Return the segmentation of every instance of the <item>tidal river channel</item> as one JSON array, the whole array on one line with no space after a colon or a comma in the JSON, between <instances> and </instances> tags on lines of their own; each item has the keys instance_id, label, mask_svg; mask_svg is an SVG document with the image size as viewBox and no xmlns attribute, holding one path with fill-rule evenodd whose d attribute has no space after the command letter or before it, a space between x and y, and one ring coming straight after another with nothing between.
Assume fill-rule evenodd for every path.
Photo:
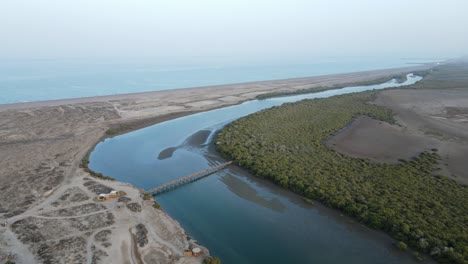
<instances>
[{"instance_id":1,"label":"tidal river channel","mask_svg":"<svg viewBox=\"0 0 468 264\"><path fill-rule=\"evenodd\" d=\"M211 254L220 257L223 264L272 263L357 263L418 263L407 253L399 252L385 234L367 228L334 210L330 210L319 204L307 205L301 198L266 181L253 177L246 172L234 166L192 183L159 195L156 198L168 214L179 222L189 235L208 248ZM413 84L422 78L409 73L407 81L400 84L394 81L372 86L350 87L303 95L249 101L242 104L191 115L164 122L126 134L107 139L97 145L90 158L90 168L123 182L127 182L147 190L162 184L223 162L213 149L212 139L216 131L236 119L258 111L285 103L314 98L323 98L341 94Z\"/></svg>"}]
</instances>

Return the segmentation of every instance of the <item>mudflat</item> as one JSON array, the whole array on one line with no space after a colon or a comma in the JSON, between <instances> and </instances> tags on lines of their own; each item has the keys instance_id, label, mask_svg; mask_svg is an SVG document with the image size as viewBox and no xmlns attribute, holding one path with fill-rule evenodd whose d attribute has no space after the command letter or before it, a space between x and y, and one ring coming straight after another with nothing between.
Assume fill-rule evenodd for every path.
<instances>
[{"instance_id":1,"label":"mudflat","mask_svg":"<svg viewBox=\"0 0 468 264\"><path fill-rule=\"evenodd\" d=\"M437 148L443 160L438 163L442 169L441 173L465 184L468 184L468 165L466 161L468 153L468 84L465 88L458 89L428 90L404 90L386 91L380 94L375 103L388 107L394 111L399 122L405 129L404 134L410 137L417 137L419 142L424 142L424 148ZM413 151L419 149L415 145ZM407 149L411 152L411 147ZM403 150L406 147L401 146ZM399 143L393 142L398 145Z\"/></svg>"},{"instance_id":2,"label":"mudflat","mask_svg":"<svg viewBox=\"0 0 468 264\"><path fill-rule=\"evenodd\" d=\"M198 245L186 235L180 225L161 210L153 208L153 201L143 200L143 191L123 183L93 178L80 167L81 160L94 145L101 140L109 128L123 125L128 129L135 129L179 116L234 104L253 99L260 94L274 92L288 92L314 87L339 85L366 81L393 75L428 69L430 65L413 67L296 79L238 84L156 92L39 102L4 105L0 105L0 220L1 261L5 260L11 252L15 263L148 263L157 259L161 263L202 263L203 257L183 257L184 250ZM123 191L126 196L102 202L94 200L97 195L112 190ZM205 255L209 254L208 249L203 249Z\"/></svg>"},{"instance_id":3,"label":"mudflat","mask_svg":"<svg viewBox=\"0 0 468 264\"><path fill-rule=\"evenodd\" d=\"M452 178L463 184L468 184L468 165L466 157L468 157L468 72L466 63L459 63L454 65L447 65L435 71L422 81L410 89L394 89L380 92L373 103L389 108L394 112L398 125L392 125L366 117L359 117L355 119L345 128L329 139L327 143L338 151L353 156L361 158L367 158L377 162L396 163L401 159L408 160L422 152L432 149L437 149L442 159L439 163L440 170L438 173Z\"/></svg>"}]
</instances>

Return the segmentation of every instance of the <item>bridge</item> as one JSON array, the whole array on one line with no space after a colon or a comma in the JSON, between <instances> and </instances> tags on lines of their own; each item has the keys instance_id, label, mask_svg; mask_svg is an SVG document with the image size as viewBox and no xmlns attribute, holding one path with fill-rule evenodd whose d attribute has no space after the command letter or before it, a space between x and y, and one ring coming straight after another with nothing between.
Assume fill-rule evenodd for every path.
<instances>
[{"instance_id":1,"label":"bridge","mask_svg":"<svg viewBox=\"0 0 468 264\"><path fill-rule=\"evenodd\" d=\"M232 161L228 161L230 162L223 163L207 169L202 170L192 174L175 180L156 187L147 191L146 193L151 193L149 194L156 195L165 192L177 187L197 180L207 176L226 167L231 164L232 164Z\"/></svg>"}]
</instances>

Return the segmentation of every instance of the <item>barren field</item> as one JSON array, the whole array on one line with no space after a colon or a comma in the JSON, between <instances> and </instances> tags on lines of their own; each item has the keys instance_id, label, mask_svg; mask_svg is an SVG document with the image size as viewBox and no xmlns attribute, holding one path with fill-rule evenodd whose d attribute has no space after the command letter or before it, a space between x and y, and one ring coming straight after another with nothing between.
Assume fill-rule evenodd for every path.
<instances>
[{"instance_id":1,"label":"barren field","mask_svg":"<svg viewBox=\"0 0 468 264\"><path fill-rule=\"evenodd\" d=\"M8 258L19 263L201 263L203 257L183 257L183 250L197 245L179 225L162 211L152 207L152 202L142 200L142 191L123 183L93 179L79 165L82 158L105 134L110 127L126 127L122 131L145 126L182 115L238 103L255 98L259 93L292 91L319 86L330 86L371 80L387 76L425 69L429 66L407 68L307 78L156 92L7 105L0 105L0 223L0 261L4 262ZM111 190L124 191L127 196L103 202L94 201L97 194ZM461 109L451 109L450 113L457 116ZM204 248L205 256L209 252Z\"/></svg>"},{"instance_id":2,"label":"barren field","mask_svg":"<svg viewBox=\"0 0 468 264\"><path fill-rule=\"evenodd\" d=\"M367 117L356 118L352 123L329 140L328 144L340 152L356 157L365 158L380 162L396 163L400 159L409 159L426 150L437 149L443 160L438 163L441 169L440 173L450 177L464 184L468 184L468 166L467 162L468 152L468 70L465 63L456 68L446 67L428 76L426 80L416 84L414 89L399 89L383 91L379 94L374 103L390 108L395 113L399 126L377 121Z\"/></svg>"},{"instance_id":3,"label":"barren field","mask_svg":"<svg viewBox=\"0 0 468 264\"><path fill-rule=\"evenodd\" d=\"M405 128L387 123L382 121L376 120L366 116L362 116L355 119L343 130L328 140L328 144L340 152L359 158L367 158L375 162L398 163L400 159L409 159L416 156L421 152L425 150L430 150L432 146L437 143L437 139L415 135L407 132Z\"/></svg>"}]
</instances>

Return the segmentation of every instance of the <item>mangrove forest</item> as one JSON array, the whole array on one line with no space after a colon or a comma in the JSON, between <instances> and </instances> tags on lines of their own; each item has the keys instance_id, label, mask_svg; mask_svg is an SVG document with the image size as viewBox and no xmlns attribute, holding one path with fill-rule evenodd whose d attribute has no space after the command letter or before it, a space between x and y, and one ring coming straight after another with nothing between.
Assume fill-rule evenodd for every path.
<instances>
[{"instance_id":1,"label":"mangrove forest","mask_svg":"<svg viewBox=\"0 0 468 264\"><path fill-rule=\"evenodd\" d=\"M373 91L291 103L261 111L240 119L228 125L220 132L215 141L218 151L258 177L268 179L281 186L307 198L319 201L328 206L339 210L372 228L385 231L398 241L398 246L402 249L406 249L406 245L417 251L428 254L441 263L468 263L468 192L465 186L437 173L439 156L436 149L422 153L410 160L402 160L397 164L379 163L338 153L323 142L344 127L356 117L365 115L375 119L394 124L396 123L392 111L370 103L377 94Z\"/></svg>"}]
</instances>

